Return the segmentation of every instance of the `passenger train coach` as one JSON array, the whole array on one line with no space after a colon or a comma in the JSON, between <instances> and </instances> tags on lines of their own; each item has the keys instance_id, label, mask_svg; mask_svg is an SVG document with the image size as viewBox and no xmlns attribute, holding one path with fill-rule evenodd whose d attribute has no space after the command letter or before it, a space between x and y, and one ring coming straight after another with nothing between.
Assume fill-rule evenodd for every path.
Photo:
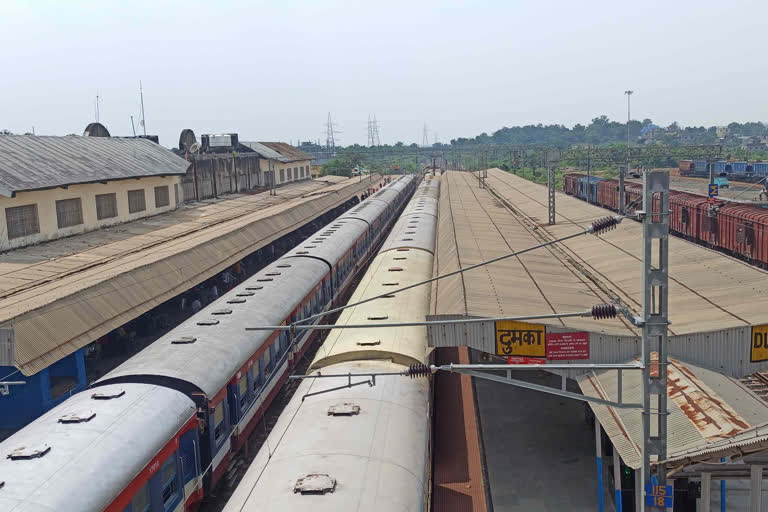
<instances>
[{"instance_id":1,"label":"passenger train coach","mask_svg":"<svg viewBox=\"0 0 768 512\"><path fill-rule=\"evenodd\" d=\"M405 176L387 185L286 254L177 327L94 384L92 388L73 396L0 444L0 510L16 512L64 511L157 512L196 510L205 490L214 486L226 473L233 453L240 449L315 334L301 332L292 345L286 333L244 330L247 326L284 324L324 311L339 301L359 266L365 263L417 184L412 176Z\"/></svg>"},{"instance_id":2,"label":"passenger train coach","mask_svg":"<svg viewBox=\"0 0 768 512\"><path fill-rule=\"evenodd\" d=\"M373 386L368 385L366 376L346 377L348 373L403 372L412 364L426 363L428 352L425 327L393 327L344 329L344 325L423 321L428 313L430 298L430 285L422 286L346 309L317 352L309 371L312 375L325 374L328 378L304 379L286 407L225 508L225 512L283 511L419 511L427 509L430 465L430 393L428 380L394 376L378 376ZM350 305L432 277L438 205L439 178L429 176L419 187L350 299Z\"/></svg>"}]
</instances>

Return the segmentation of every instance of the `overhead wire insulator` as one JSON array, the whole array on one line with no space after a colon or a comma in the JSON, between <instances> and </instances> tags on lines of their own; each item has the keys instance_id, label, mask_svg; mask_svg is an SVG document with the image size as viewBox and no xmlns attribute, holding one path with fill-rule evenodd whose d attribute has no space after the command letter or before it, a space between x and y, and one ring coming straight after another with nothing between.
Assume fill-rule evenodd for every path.
<instances>
[{"instance_id":1,"label":"overhead wire insulator","mask_svg":"<svg viewBox=\"0 0 768 512\"><path fill-rule=\"evenodd\" d=\"M615 318L617 315L617 309L615 305L611 304L600 304L592 307L592 317L595 319L602 319Z\"/></svg>"},{"instance_id":2,"label":"overhead wire insulator","mask_svg":"<svg viewBox=\"0 0 768 512\"><path fill-rule=\"evenodd\" d=\"M408 369L403 373L411 378L416 378L425 377L431 374L430 366L420 363L409 365Z\"/></svg>"},{"instance_id":3,"label":"overhead wire insulator","mask_svg":"<svg viewBox=\"0 0 768 512\"><path fill-rule=\"evenodd\" d=\"M621 221L623 219L620 217L613 217L609 216L601 219L599 219L593 222L590 229L593 234L600 234L615 228Z\"/></svg>"}]
</instances>

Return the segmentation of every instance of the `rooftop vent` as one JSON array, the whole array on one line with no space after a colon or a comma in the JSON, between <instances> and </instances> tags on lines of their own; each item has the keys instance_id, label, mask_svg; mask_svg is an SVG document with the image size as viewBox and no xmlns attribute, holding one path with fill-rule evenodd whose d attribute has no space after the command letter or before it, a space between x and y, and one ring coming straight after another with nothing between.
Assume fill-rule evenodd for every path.
<instances>
[{"instance_id":1,"label":"rooftop vent","mask_svg":"<svg viewBox=\"0 0 768 512\"><path fill-rule=\"evenodd\" d=\"M246 290L259 290L263 289L263 286L248 286L247 285Z\"/></svg>"},{"instance_id":2,"label":"rooftop vent","mask_svg":"<svg viewBox=\"0 0 768 512\"><path fill-rule=\"evenodd\" d=\"M294 493L300 493L303 495L322 495L334 492L336 484L336 480L327 474L310 474L298 479L294 487Z\"/></svg>"},{"instance_id":3,"label":"rooftop vent","mask_svg":"<svg viewBox=\"0 0 768 512\"><path fill-rule=\"evenodd\" d=\"M126 394L123 389L119 388L112 391L98 392L92 394L90 399L99 400L109 400L121 397Z\"/></svg>"},{"instance_id":4,"label":"rooftop vent","mask_svg":"<svg viewBox=\"0 0 768 512\"><path fill-rule=\"evenodd\" d=\"M370 320L384 320L388 319L388 315L378 315L376 316L368 316L367 319Z\"/></svg>"},{"instance_id":5,"label":"rooftop vent","mask_svg":"<svg viewBox=\"0 0 768 512\"><path fill-rule=\"evenodd\" d=\"M399 272L405 270L401 267L390 267L388 270L388 271L393 272Z\"/></svg>"},{"instance_id":6,"label":"rooftop vent","mask_svg":"<svg viewBox=\"0 0 768 512\"><path fill-rule=\"evenodd\" d=\"M399 282L387 282L383 283L383 286L395 286L399 285Z\"/></svg>"},{"instance_id":7,"label":"rooftop vent","mask_svg":"<svg viewBox=\"0 0 768 512\"><path fill-rule=\"evenodd\" d=\"M336 405L330 406L327 412L328 416L349 416L358 415L360 411L360 406L353 403L348 402L344 402Z\"/></svg>"},{"instance_id":8,"label":"rooftop vent","mask_svg":"<svg viewBox=\"0 0 768 512\"><path fill-rule=\"evenodd\" d=\"M241 298L234 298L227 301L228 304L239 304L244 303L247 301L245 299Z\"/></svg>"},{"instance_id":9,"label":"rooftop vent","mask_svg":"<svg viewBox=\"0 0 768 512\"><path fill-rule=\"evenodd\" d=\"M197 325L202 326L211 326L219 324L219 320L211 319L207 320L202 320L197 322Z\"/></svg>"},{"instance_id":10,"label":"rooftop vent","mask_svg":"<svg viewBox=\"0 0 768 512\"><path fill-rule=\"evenodd\" d=\"M357 342L356 344L359 346L376 346L381 344L381 341L379 340L375 341L371 341Z\"/></svg>"},{"instance_id":11,"label":"rooftop vent","mask_svg":"<svg viewBox=\"0 0 768 512\"><path fill-rule=\"evenodd\" d=\"M216 315L227 315L231 314L233 310L228 308L223 308L221 309L213 310L211 314Z\"/></svg>"},{"instance_id":12,"label":"rooftop vent","mask_svg":"<svg viewBox=\"0 0 768 512\"><path fill-rule=\"evenodd\" d=\"M308 251L297 251L296 255L297 254L307 254L310 252Z\"/></svg>"},{"instance_id":13,"label":"rooftop vent","mask_svg":"<svg viewBox=\"0 0 768 512\"><path fill-rule=\"evenodd\" d=\"M58 419L58 422L64 424L81 423L88 422L93 419L96 415L96 413L92 411L89 411L85 413L74 413L66 414L62 416Z\"/></svg>"},{"instance_id":14,"label":"rooftop vent","mask_svg":"<svg viewBox=\"0 0 768 512\"><path fill-rule=\"evenodd\" d=\"M265 275L269 276L276 276L281 275L281 272L270 272Z\"/></svg>"},{"instance_id":15,"label":"rooftop vent","mask_svg":"<svg viewBox=\"0 0 768 512\"><path fill-rule=\"evenodd\" d=\"M171 344L189 344L194 343L197 339L196 337L188 336L182 336L171 340Z\"/></svg>"},{"instance_id":16,"label":"rooftop vent","mask_svg":"<svg viewBox=\"0 0 768 512\"><path fill-rule=\"evenodd\" d=\"M11 451L7 456L8 459L14 460L28 460L42 457L48 453L51 449L51 447L47 445L42 445L35 447L30 447L22 446Z\"/></svg>"},{"instance_id":17,"label":"rooftop vent","mask_svg":"<svg viewBox=\"0 0 768 512\"><path fill-rule=\"evenodd\" d=\"M245 292L241 292L236 294L237 297L246 297L255 295L255 292L251 291L247 291ZM246 289L260 289L264 288L260 286L258 287L250 287Z\"/></svg>"},{"instance_id":18,"label":"rooftop vent","mask_svg":"<svg viewBox=\"0 0 768 512\"><path fill-rule=\"evenodd\" d=\"M277 268L289 268L292 266L289 264L281 264L277 265Z\"/></svg>"},{"instance_id":19,"label":"rooftop vent","mask_svg":"<svg viewBox=\"0 0 768 512\"><path fill-rule=\"evenodd\" d=\"M273 281L273 279L271 278L260 278L256 280L258 281L256 282L266 282Z\"/></svg>"}]
</instances>

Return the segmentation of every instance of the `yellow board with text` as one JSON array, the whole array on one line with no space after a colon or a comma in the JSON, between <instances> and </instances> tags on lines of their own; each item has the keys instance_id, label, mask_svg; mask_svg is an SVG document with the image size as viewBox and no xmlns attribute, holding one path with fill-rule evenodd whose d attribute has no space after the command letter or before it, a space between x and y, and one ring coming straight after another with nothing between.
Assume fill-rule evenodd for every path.
<instances>
[{"instance_id":1,"label":"yellow board with text","mask_svg":"<svg viewBox=\"0 0 768 512\"><path fill-rule=\"evenodd\" d=\"M543 325L514 321L496 321L496 354L502 356L511 356L546 357L546 327Z\"/></svg>"}]
</instances>

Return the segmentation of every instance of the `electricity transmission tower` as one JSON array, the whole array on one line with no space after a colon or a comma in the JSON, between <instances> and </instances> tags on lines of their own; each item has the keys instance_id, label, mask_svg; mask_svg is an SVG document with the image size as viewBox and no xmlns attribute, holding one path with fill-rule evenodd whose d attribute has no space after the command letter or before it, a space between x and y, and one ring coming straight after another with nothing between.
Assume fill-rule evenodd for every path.
<instances>
[{"instance_id":1,"label":"electricity transmission tower","mask_svg":"<svg viewBox=\"0 0 768 512\"><path fill-rule=\"evenodd\" d=\"M335 124L332 120L330 111L328 114L326 129L326 148L329 153L332 154L335 152L335 138L334 134L341 133L335 129Z\"/></svg>"},{"instance_id":2,"label":"electricity transmission tower","mask_svg":"<svg viewBox=\"0 0 768 512\"><path fill-rule=\"evenodd\" d=\"M368 123L368 147L381 146L378 128L378 124L374 113L373 121L369 114Z\"/></svg>"},{"instance_id":3,"label":"electricity transmission tower","mask_svg":"<svg viewBox=\"0 0 768 512\"><path fill-rule=\"evenodd\" d=\"M426 122L424 123L423 132L423 137L422 146L424 147L429 147L428 128Z\"/></svg>"}]
</instances>

